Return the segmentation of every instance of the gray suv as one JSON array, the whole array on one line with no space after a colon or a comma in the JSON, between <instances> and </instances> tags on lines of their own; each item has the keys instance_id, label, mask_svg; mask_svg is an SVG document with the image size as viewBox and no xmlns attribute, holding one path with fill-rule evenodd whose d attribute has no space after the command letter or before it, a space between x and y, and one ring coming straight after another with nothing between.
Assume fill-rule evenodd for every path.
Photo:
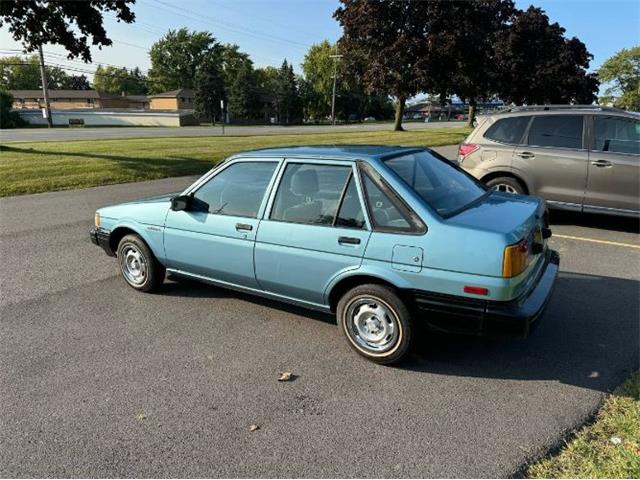
<instances>
[{"instance_id":1,"label":"gray suv","mask_svg":"<svg viewBox=\"0 0 640 480\"><path fill-rule=\"evenodd\" d=\"M640 216L640 114L615 109L593 106L533 106L514 108L481 118L476 128L459 147L458 162L462 168L494 189L513 193L537 195L545 199L551 208L629 216Z\"/></svg>"}]
</instances>

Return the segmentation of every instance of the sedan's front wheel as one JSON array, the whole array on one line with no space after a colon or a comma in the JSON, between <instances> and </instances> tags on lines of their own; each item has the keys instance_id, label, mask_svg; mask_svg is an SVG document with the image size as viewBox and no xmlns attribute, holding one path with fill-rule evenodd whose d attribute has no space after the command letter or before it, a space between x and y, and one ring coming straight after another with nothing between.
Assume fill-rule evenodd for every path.
<instances>
[{"instance_id":1,"label":"sedan's front wheel","mask_svg":"<svg viewBox=\"0 0 640 480\"><path fill-rule=\"evenodd\" d=\"M131 287L139 291L148 292L155 290L163 283L165 275L165 269L157 260L147 245L138 235L131 234L123 237L118 245L117 254L121 272L124 279Z\"/></svg>"},{"instance_id":2,"label":"sedan's front wheel","mask_svg":"<svg viewBox=\"0 0 640 480\"><path fill-rule=\"evenodd\" d=\"M412 326L409 311L394 290L386 286L375 284L366 284L354 288L345 293L338 303L337 310L337 316L339 327L353 349L366 358L380 364L390 364L400 362L407 354L411 346Z\"/></svg>"}]
</instances>

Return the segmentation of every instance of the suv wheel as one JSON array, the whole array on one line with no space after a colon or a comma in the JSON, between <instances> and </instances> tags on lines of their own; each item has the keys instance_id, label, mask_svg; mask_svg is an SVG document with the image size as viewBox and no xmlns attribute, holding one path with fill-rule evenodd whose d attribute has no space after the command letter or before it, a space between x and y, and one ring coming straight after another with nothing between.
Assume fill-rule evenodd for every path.
<instances>
[{"instance_id":1,"label":"suv wheel","mask_svg":"<svg viewBox=\"0 0 640 480\"><path fill-rule=\"evenodd\" d=\"M155 290L163 283L165 275L165 269L157 260L146 244L138 235L132 234L123 237L118 245L117 256L123 278L134 289L145 292L150 292Z\"/></svg>"},{"instance_id":2,"label":"suv wheel","mask_svg":"<svg viewBox=\"0 0 640 480\"><path fill-rule=\"evenodd\" d=\"M390 364L400 362L407 354L410 348L412 333L412 326L409 311L394 290L386 286L374 284L365 284L352 289L342 296L337 307L337 317L340 330L346 337L351 347L366 358L380 364Z\"/></svg>"},{"instance_id":3,"label":"suv wheel","mask_svg":"<svg viewBox=\"0 0 640 480\"><path fill-rule=\"evenodd\" d=\"M497 191L515 194L523 194L525 193L523 188L519 181L512 177L498 177L490 180L486 182L486 185L492 189Z\"/></svg>"}]
</instances>

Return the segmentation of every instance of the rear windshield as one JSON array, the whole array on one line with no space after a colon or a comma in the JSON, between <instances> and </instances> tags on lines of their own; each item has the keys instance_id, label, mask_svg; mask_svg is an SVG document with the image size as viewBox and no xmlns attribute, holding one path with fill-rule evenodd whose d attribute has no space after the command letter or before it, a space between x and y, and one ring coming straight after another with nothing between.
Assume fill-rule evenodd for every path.
<instances>
[{"instance_id":1,"label":"rear windshield","mask_svg":"<svg viewBox=\"0 0 640 480\"><path fill-rule=\"evenodd\" d=\"M395 157L385 161L385 164L406 182L423 200L443 217L448 217L462 210L467 206L482 197L487 191L480 183L453 165L443 157L437 154L424 151L420 151L411 154Z\"/></svg>"}]
</instances>

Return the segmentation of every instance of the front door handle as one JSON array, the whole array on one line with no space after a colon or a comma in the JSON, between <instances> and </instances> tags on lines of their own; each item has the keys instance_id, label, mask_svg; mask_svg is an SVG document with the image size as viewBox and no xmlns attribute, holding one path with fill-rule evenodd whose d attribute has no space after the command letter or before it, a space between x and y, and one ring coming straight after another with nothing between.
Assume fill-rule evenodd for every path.
<instances>
[{"instance_id":1,"label":"front door handle","mask_svg":"<svg viewBox=\"0 0 640 480\"><path fill-rule=\"evenodd\" d=\"M598 160L591 162L591 164L597 167L604 168L613 166L612 165L612 163L608 161L604 160Z\"/></svg>"},{"instance_id":2,"label":"front door handle","mask_svg":"<svg viewBox=\"0 0 640 480\"><path fill-rule=\"evenodd\" d=\"M253 227L253 226L249 224L237 223L235 226L236 230L239 231L252 231Z\"/></svg>"},{"instance_id":3,"label":"front door handle","mask_svg":"<svg viewBox=\"0 0 640 480\"><path fill-rule=\"evenodd\" d=\"M340 236L338 239L338 243L341 244L347 244L358 245L362 242L359 238L353 237Z\"/></svg>"},{"instance_id":4,"label":"front door handle","mask_svg":"<svg viewBox=\"0 0 640 480\"><path fill-rule=\"evenodd\" d=\"M516 154L516 155L524 159L528 159L535 158L535 154L531 152L525 151L517 153Z\"/></svg>"}]
</instances>

